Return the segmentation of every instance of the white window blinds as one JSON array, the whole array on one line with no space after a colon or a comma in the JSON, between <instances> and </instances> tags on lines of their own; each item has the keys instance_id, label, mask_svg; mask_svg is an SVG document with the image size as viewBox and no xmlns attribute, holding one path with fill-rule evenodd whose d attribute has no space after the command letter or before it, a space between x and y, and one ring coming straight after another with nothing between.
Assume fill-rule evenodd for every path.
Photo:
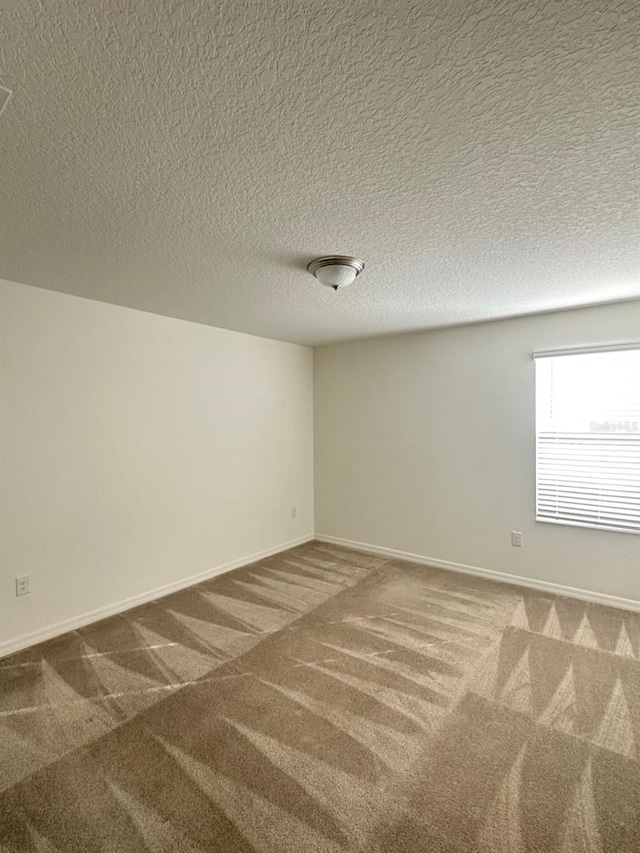
<instances>
[{"instance_id":1,"label":"white window blinds","mask_svg":"<svg viewBox=\"0 0 640 853\"><path fill-rule=\"evenodd\" d=\"M536 353L536 483L537 520L640 533L640 345L613 349L563 353Z\"/></svg>"}]
</instances>

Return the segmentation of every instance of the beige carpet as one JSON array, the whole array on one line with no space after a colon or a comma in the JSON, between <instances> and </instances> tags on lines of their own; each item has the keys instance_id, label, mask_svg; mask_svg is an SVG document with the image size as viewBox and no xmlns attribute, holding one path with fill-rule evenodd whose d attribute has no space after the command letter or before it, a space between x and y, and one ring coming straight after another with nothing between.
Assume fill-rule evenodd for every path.
<instances>
[{"instance_id":1,"label":"beige carpet","mask_svg":"<svg viewBox=\"0 0 640 853\"><path fill-rule=\"evenodd\" d=\"M639 853L640 842L640 616L627 613L312 542L0 661L0 852L77 853L147 851L295 853L353 851L424 853Z\"/></svg>"}]
</instances>

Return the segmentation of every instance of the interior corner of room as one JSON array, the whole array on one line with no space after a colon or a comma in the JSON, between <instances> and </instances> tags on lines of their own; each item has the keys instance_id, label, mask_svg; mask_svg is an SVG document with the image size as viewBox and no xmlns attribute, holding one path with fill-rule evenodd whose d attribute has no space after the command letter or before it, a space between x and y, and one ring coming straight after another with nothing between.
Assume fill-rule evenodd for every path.
<instances>
[{"instance_id":1,"label":"interior corner of room","mask_svg":"<svg viewBox=\"0 0 640 853\"><path fill-rule=\"evenodd\" d=\"M4 537L1 646L5 653L313 538L620 606L638 606L640 538L624 533L539 523L535 515L534 350L634 339L640 327L639 301L311 348L255 337L8 282L2 282L2 509ZM16 597L15 578L29 576L31 594ZM519 530L524 547L513 548L510 531Z\"/></svg>"}]
</instances>

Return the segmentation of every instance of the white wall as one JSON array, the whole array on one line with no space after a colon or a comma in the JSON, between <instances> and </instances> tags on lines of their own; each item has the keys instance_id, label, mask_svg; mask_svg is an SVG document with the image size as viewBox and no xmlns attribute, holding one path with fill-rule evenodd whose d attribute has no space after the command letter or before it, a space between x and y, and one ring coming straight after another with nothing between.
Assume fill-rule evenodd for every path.
<instances>
[{"instance_id":1,"label":"white wall","mask_svg":"<svg viewBox=\"0 0 640 853\"><path fill-rule=\"evenodd\" d=\"M0 282L1 409L0 508L0 654L31 633L54 631L56 625L266 551L276 550L313 533L313 412L312 350L6 282ZM528 318L332 346L315 351L316 527L317 533L632 599L640 599L640 537L534 522L533 350L627 339L640 336L640 303L629 303ZM16 599L14 577L29 574L33 592ZM524 531L524 549L510 547L510 530Z\"/></svg>"},{"instance_id":2,"label":"white wall","mask_svg":"<svg viewBox=\"0 0 640 853\"><path fill-rule=\"evenodd\" d=\"M0 597L0 644L22 636L260 552L281 547L313 532L313 436L312 353L310 349L145 313L3 281L0 285L2 414ZM29 574L32 593L16 599L14 577Z\"/></svg>"},{"instance_id":3,"label":"white wall","mask_svg":"<svg viewBox=\"0 0 640 853\"><path fill-rule=\"evenodd\" d=\"M640 536L535 522L534 365L531 356L535 350L640 338L640 303L635 302L332 346L315 351L315 457L316 533L630 599L640 599ZM524 548L511 547L510 530L523 531Z\"/></svg>"}]
</instances>

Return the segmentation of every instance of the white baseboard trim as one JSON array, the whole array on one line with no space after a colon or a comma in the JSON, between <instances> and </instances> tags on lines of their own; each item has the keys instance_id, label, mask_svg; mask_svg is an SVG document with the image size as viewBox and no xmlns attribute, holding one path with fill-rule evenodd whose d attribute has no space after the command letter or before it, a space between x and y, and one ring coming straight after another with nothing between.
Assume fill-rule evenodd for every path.
<instances>
[{"instance_id":1,"label":"white baseboard trim","mask_svg":"<svg viewBox=\"0 0 640 853\"><path fill-rule=\"evenodd\" d=\"M250 555L240 558L205 571L153 589L62 621L0 643L0 658L105 618L125 611L141 604L147 603L166 595L281 552L293 547L312 541L315 537L310 534Z\"/></svg>"},{"instance_id":2,"label":"white baseboard trim","mask_svg":"<svg viewBox=\"0 0 640 853\"><path fill-rule=\"evenodd\" d=\"M403 559L415 563L472 575L495 581L508 583L550 593L617 608L640 612L640 601L562 585L533 578L519 576L434 558L393 549L316 533L315 540L391 558Z\"/></svg>"}]
</instances>

